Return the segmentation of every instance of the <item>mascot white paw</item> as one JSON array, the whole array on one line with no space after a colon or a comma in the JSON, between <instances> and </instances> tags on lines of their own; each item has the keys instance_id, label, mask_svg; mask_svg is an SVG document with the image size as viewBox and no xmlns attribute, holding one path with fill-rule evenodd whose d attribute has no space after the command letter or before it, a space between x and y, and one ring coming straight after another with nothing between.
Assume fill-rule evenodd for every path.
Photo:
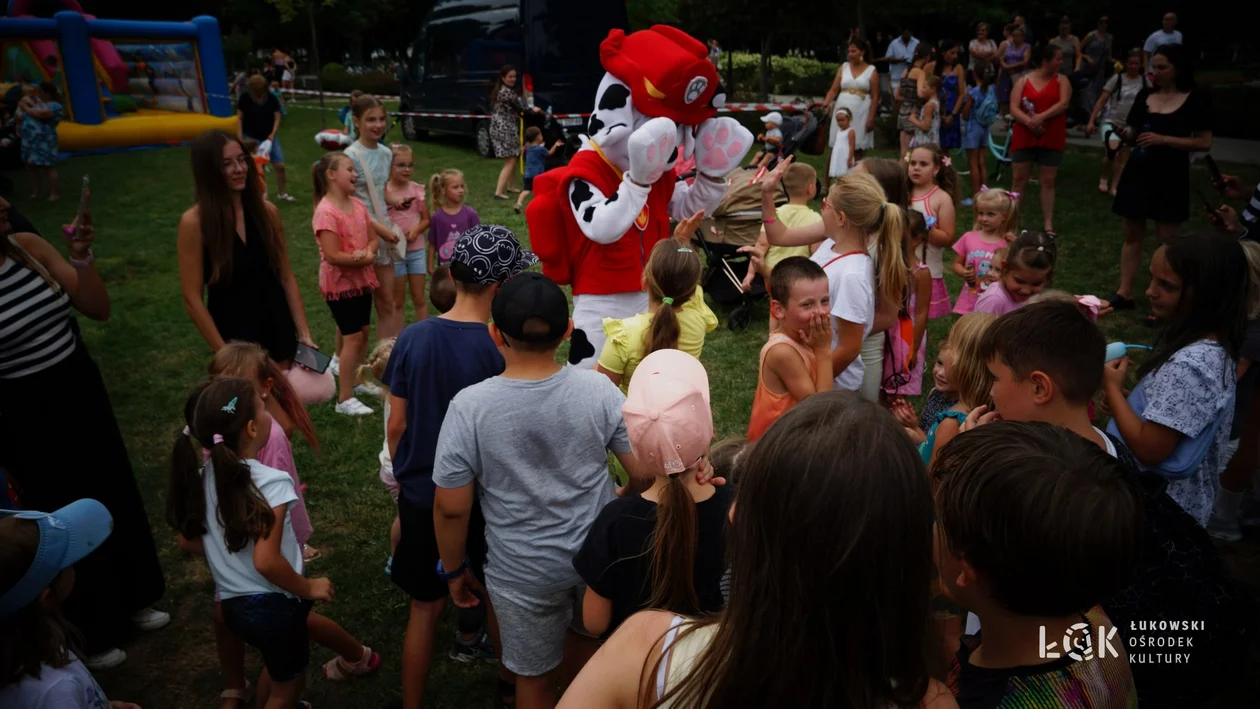
<instances>
[{"instance_id":1,"label":"mascot white paw","mask_svg":"<svg viewBox=\"0 0 1260 709\"><path fill-rule=\"evenodd\" d=\"M740 164L752 144L753 138L751 132L734 119L729 117L721 117L707 120L702 123L696 138L695 151L696 166L699 172L710 177L723 177Z\"/></svg>"},{"instance_id":2,"label":"mascot white paw","mask_svg":"<svg viewBox=\"0 0 1260 709\"><path fill-rule=\"evenodd\" d=\"M628 147L630 165L628 172L631 180L641 185L651 185L661 178L667 169L676 161L677 155L678 130L676 124L668 118L659 117L651 119L633 132L629 138Z\"/></svg>"}]
</instances>

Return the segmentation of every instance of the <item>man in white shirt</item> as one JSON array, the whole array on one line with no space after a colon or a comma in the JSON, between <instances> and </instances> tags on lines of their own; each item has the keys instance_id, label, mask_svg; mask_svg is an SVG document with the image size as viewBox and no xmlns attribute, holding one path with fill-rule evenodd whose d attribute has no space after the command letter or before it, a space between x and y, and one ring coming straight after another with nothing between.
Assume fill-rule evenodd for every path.
<instances>
[{"instance_id":1,"label":"man in white shirt","mask_svg":"<svg viewBox=\"0 0 1260 709\"><path fill-rule=\"evenodd\" d=\"M1176 29L1178 19L1176 13L1168 12L1163 16L1161 29L1154 32L1146 39L1143 48L1144 63L1147 68L1148 72L1152 72L1151 61L1153 55L1160 46L1172 44L1183 44L1182 33Z\"/></svg>"},{"instance_id":2,"label":"man in white shirt","mask_svg":"<svg viewBox=\"0 0 1260 709\"><path fill-rule=\"evenodd\" d=\"M889 68L892 93L895 100L898 96L899 86L901 77L908 64L913 61L914 54L919 44L919 40L913 37L911 28L905 28L899 37L895 38L890 42L886 56L875 62L889 61Z\"/></svg>"}]
</instances>

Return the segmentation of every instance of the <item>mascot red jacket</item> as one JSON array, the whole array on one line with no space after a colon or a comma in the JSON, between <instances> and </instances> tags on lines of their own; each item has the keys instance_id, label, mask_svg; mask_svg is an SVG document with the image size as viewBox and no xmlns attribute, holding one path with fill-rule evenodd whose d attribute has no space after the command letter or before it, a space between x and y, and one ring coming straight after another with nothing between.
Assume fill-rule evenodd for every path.
<instances>
[{"instance_id":1,"label":"mascot red jacket","mask_svg":"<svg viewBox=\"0 0 1260 709\"><path fill-rule=\"evenodd\" d=\"M642 270L655 243L671 235L670 221L715 208L726 190L725 175L738 165L752 143L752 134L732 118L715 118L726 97L702 42L675 28L659 25L630 34L614 29L600 45L601 62L606 73L600 85L583 145L566 167L541 174L534 181L535 197L526 210L531 247L543 263L543 272L557 283L573 285L575 330L581 330L598 355L603 343L603 318L625 318L649 308L642 286ZM692 185L677 181L674 164L694 155L699 175ZM582 362L593 367L594 358Z\"/></svg>"}]
</instances>

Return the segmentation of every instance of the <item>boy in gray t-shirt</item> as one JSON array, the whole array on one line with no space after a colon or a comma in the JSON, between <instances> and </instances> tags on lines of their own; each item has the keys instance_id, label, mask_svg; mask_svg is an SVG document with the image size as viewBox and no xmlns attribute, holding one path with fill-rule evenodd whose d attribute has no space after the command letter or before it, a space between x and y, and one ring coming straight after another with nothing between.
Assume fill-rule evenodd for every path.
<instances>
[{"instance_id":1,"label":"boy in gray t-shirt","mask_svg":"<svg viewBox=\"0 0 1260 709\"><path fill-rule=\"evenodd\" d=\"M488 558L485 570L486 586L498 620L502 645L502 664L517 674L516 695L520 703L555 703L556 676L576 604L585 590L571 563L599 512L616 494L607 466L607 451L615 453L627 470L635 469L621 411L625 399L618 388L599 372L557 365L554 352L572 331L567 301L561 288L539 273L525 272L503 284L493 302L491 334L505 356L504 374L466 388L453 398L441 428L434 467L436 536L441 557L440 576L447 580L457 606L476 604L471 589L475 583L464 562L466 530L476 491L486 523Z\"/></svg>"}]
</instances>

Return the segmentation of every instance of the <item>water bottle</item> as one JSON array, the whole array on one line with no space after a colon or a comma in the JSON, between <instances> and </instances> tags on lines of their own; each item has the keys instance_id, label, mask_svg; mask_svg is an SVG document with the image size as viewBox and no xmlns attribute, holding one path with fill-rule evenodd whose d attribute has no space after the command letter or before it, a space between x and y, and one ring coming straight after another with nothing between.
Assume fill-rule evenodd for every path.
<instances>
[{"instance_id":1,"label":"water bottle","mask_svg":"<svg viewBox=\"0 0 1260 709\"><path fill-rule=\"evenodd\" d=\"M1145 148L1142 146L1137 144L1136 141L1137 136L1147 132L1153 132L1153 126L1149 118L1144 121L1140 130L1135 135L1131 136L1134 144L1132 151L1132 155L1145 156Z\"/></svg>"}]
</instances>

